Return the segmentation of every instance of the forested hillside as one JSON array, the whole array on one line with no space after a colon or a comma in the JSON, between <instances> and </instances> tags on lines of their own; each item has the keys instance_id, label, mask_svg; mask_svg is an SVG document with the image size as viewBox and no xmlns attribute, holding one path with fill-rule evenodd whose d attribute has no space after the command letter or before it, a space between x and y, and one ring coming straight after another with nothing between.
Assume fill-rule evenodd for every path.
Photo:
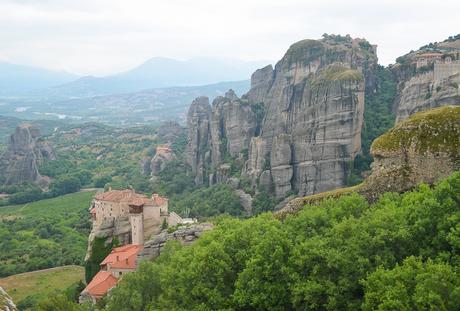
<instances>
[{"instance_id":1,"label":"forested hillside","mask_svg":"<svg viewBox=\"0 0 460 311\"><path fill-rule=\"evenodd\" d=\"M110 293L105 309L112 311L125 310L353 310L457 310L460 300L459 242L460 214L460 171L431 188L421 184L416 190L400 195L389 192L371 206L359 195L346 196L337 200L329 199L317 205L306 206L298 215L290 216L282 222L269 213L246 220L225 217L216 220L217 227L188 248L169 243L168 248L155 262L143 262L138 271L124 277L123 282ZM71 304L62 298L55 297L46 303ZM74 310L84 309L73 305Z\"/></svg>"},{"instance_id":2,"label":"forested hillside","mask_svg":"<svg viewBox=\"0 0 460 311\"><path fill-rule=\"evenodd\" d=\"M455 310L460 304L459 244L460 212L460 171L431 188L423 184L414 191L402 195L388 193L370 207L363 198L356 195L325 201L318 205L308 206L296 216L290 216L283 223L268 213L248 220L224 219L213 232L208 233L193 246L184 248L172 245L169 253L153 263L144 263L137 272L129 276L114 290L108 303L108 310L145 310L148 306L157 310L214 310L218 309L257 310L356 310L360 308L367 310Z\"/></svg>"}]
</instances>

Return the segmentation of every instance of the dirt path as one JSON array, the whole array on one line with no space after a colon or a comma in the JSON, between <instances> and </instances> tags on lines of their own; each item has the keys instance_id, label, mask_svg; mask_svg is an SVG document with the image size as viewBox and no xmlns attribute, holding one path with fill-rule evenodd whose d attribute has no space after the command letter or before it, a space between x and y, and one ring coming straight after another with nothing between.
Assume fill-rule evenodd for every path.
<instances>
[{"instance_id":1,"label":"dirt path","mask_svg":"<svg viewBox=\"0 0 460 311\"><path fill-rule=\"evenodd\" d=\"M20 273L5 277L2 279L7 279L11 277L16 277L24 275L28 275L40 273L47 272L55 270L61 270L64 268L79 268L82 266L74 265L68 265L64 266L60 266L56 267L33 271Z\"/></svg>"}]
</instances>

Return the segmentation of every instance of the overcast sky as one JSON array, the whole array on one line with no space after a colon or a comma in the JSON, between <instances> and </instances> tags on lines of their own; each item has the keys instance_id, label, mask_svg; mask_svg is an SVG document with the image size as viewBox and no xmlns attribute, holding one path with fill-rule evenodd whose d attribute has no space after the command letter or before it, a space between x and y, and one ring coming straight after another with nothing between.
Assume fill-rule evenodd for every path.
<instances>
[{"instance_id":1,"label":"overcast sky","mask_svg":"<svg viewBox=\"0 0 460 311\"><path fill-rule=\"evenodd\" d=\"M183 59L198 57L229 58L245 60L279 60L292 42L307 38L320 38L323 33L349 34L353 37L364 37L377 46L380 64L392 63L396 57L430 42L439 41L460 32L460 1L442 0L433 1L417 0L378 1L278 0L60 0L0 0L0 60L81 74L103 75L126 70L154 56L160 56Z\"/></svg>"}]
</instances>

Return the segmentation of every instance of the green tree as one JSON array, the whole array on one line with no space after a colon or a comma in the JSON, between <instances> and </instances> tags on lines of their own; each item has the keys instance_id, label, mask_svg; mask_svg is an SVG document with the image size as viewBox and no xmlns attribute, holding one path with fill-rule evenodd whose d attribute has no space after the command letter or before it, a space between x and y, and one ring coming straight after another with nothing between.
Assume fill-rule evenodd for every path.
<instances>
[{"instance_id":1,"label":"green tree","mask_svg":"<svg viewBox=\"0 0 460 311\"><path fill-rule=\"evenodd\" d=\"M456 272L452 266L444 263L436 263L430 260L425 263L420 259L413 257L406 258L402 265L398 265L392 269L379 268L367 277L363 282L365 289L364 302L362 307L364 310L457 310L460 305L460 275Z\"/></svg>"},{"instance_id":2,"label":"green tree","mask_svg":"<svg viewBox=\"0 0 460 311\"><path fill-rule=\"evenodd\" d=\"M40 311L82 311L87 310L82 306L78 304L69 300L68 298L63 295L59 295L57 296L52 296L45 300L41 301L35 309L35 310Z\"/></svg>"},{"instance_id":3,"label":"green tree","mask_svg":"<svg viewBox=\"0 0 460 311\"><path fill-rule=\"evenodd\" d=\"M50 186L50 190L52 194L56 196L70 193L77 192L79 191L81 187L81 183L79 178L74 177L62 177L52 182Z\"/></svg>"}]
</instances>

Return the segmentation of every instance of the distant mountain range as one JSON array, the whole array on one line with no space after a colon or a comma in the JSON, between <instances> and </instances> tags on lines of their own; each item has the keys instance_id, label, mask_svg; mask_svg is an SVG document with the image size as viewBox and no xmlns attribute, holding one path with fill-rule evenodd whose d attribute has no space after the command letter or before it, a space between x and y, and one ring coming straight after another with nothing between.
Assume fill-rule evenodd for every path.
<instances>
[{"instance_id":1,"label":"distant mountain range","mask_svg":"<svg viewBox=\"0 0 460 311\"><path fill-rule=\"evenodd\" d=\"M0 63L0 96L28 96L52 98L77 98L135 92L147 89L186 86L195 86L213 84L225 81L236 81L247 80L255 70L266 65L267 61L250 62L222 59L197 58L188 60L178 60L167 58L155 57L128 71L121 73L104 77L85 76L81 77L65 73L61 73L30 67L5 63Z\"/></svg>"},{"instance_id":2,"label":"distant mountain range","mask_svg":"<svg viewBox=\"0 0 460 311\"><path fill-rule=\"evenodd\" d=\"M151 59L136 67L128 71L115 75L104 77L83 77L77 80L48 89L45 95L52 96L85 97L123 93L140 91L146 89L185 86L194 86L212 84L224 81L230 81L247 80L255 70L266 65L267 62L246 62L234 60L225 60L200 58L183 61L173 59L156 57Z\"/></svg>"},{"instance_id":3,"label":"distant mountain range","mask_svg":"<svg viewBox=\"0 0 460 311\"><path fill-rule=\"evenodd\" d=\"M59 120L69 123L95 121L118 126L131 126L139 124L152 124L172 120L185 123L186 114L191 102L198 96L207 96L212 99L232 89L239 95L246 93L251 85L249 80L225 82L199 86L177 87L159 88L120 94L69 99L56 99L50 100L41 96L26 98L6 99L0 100L0 115L5 115L23 119L36 119Z\"/></svg>"},{"instance_id":4,"label":"distant mountain range","mask_svg":"<svg viewBox=\"0 0 460 311\"><path fill-rule=\"evenodd\" d=\"M63 72L57 72L29 66L18 65L0 61L0 96L13 96L24 95L30 92L70 82L78 78L78 76Z\"/></svg>"}]
</instances>

